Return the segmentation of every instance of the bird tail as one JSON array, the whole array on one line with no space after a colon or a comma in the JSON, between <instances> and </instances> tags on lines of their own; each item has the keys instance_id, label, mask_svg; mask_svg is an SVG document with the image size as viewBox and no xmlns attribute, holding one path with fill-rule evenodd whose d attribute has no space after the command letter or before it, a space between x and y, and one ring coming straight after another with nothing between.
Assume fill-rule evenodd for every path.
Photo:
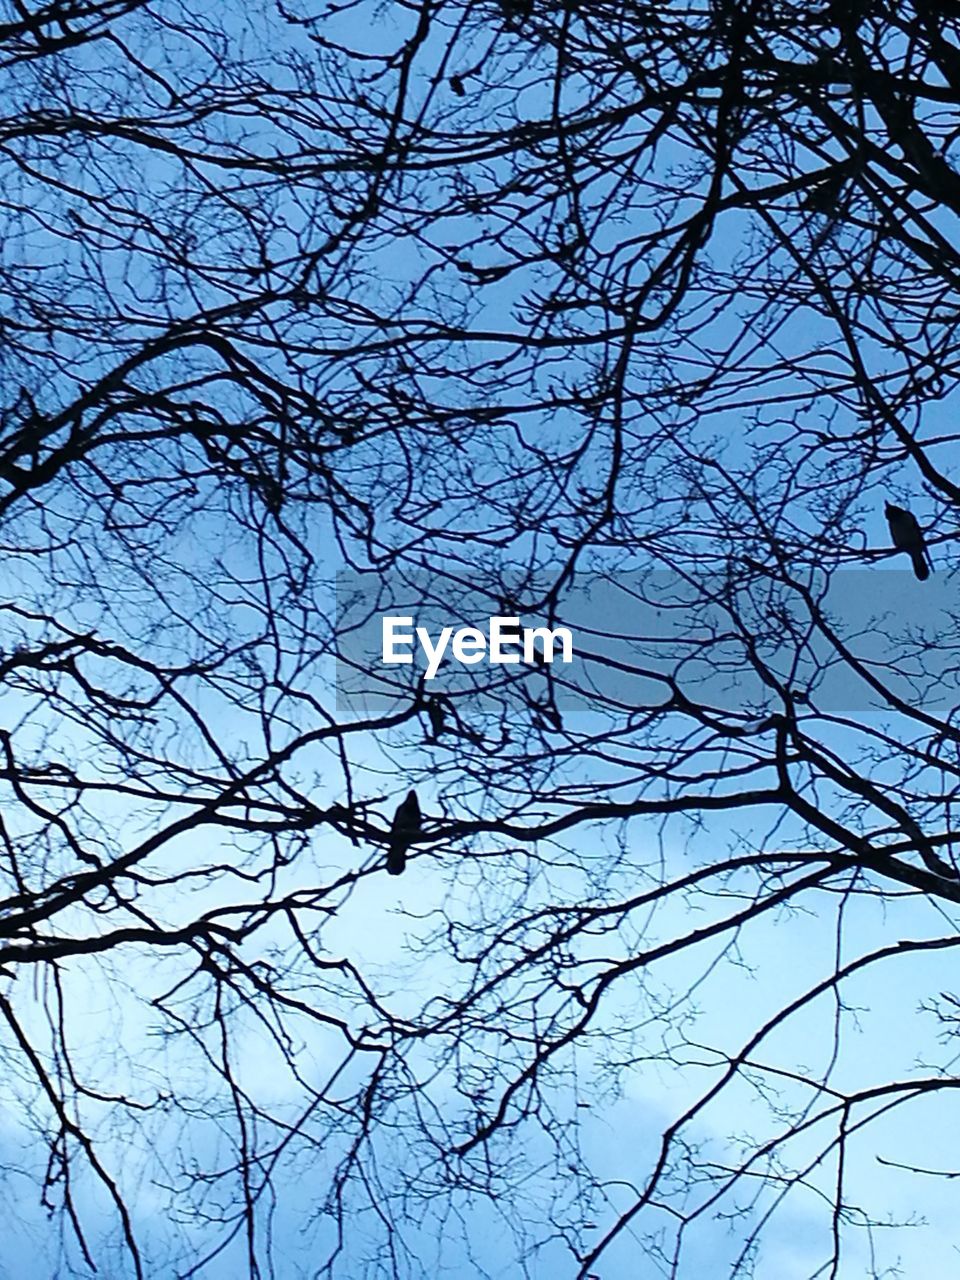
<instances>
[{"instance_id":1,"label":"bird tail","mask_svg":"<svg viewBox=\"0 0 960 1280\"><path fill-rule=\"evenodd\" d=\"M929 577L930 571L928 564L929 555L925 555L924 549L916 548L910 552L914 572L917 579L923 581Z\"/></svg>"},{"instance_id":2,"label":"bird tail","mask_svg":"<svg viewBox=\"0 0 960 1280\"><path fill-rule=\"evenodd\" d=\"M406 864L406 860L405 849L402 843L393 843L389 846L386 863L386 867L388 874L396 876L404 872Z\"/></svg>"}]
</instances>

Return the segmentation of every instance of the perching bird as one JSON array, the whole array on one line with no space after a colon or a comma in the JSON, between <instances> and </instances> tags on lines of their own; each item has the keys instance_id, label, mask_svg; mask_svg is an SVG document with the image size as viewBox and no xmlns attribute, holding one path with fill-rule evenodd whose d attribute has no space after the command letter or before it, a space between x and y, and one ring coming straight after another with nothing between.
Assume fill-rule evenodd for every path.
<instances>
[{"instance_id":1,"label":"perching bird","mask_svg":"<svg viewBox=\"0 0 960 1280\"><path fill-rule=\"evenodd\" d=\"M391 825L391 838L387 856L387 872L392 875L402 875L406 865L406 852L410 845L421 833L421 813L417 796L414 790L410 790L404 800L398 806Z\"/></svg>"},{"instance_id":2,"label":"perching bird","mask_svg":"<svg viewBox=\"0 0 960 1280\"><path fill-rule=\"evenodd\" d=\"M898 550L906 552L910 556L916 578L922 581L927 579L932 568L923 533L915 516L908 510L887 502L885 503L885 513L893 543Z\"/></svg>"},{"instance_id":3,"label":"perching bird","mask_svg":"<svg viewBox=\"0 0 960 1280\"><path fill-rule=\"evenodd\" d=\"M431 728L431 736L430 741L436 741L444 731L445 725L445 718L442 699L438 696L432 696L427 701L426 707Z\"/></svg>"}]
</instances>

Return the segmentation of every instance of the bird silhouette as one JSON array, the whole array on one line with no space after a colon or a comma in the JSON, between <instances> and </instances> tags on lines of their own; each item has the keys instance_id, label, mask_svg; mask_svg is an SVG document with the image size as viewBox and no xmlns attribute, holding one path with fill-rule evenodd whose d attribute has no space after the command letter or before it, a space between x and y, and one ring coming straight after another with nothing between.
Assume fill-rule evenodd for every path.
<instances>
[{"instance_id":1,"label":"bird silhouette","mask_svg":"<svg viewBox=\"0 0 960 1280\"><path fill-rule=\"evenodd\" d=\"M390 875L402 875L406 865L406 852L410 845L421 833L421 812L416 792L411 789L404 800L397 807L391 826L386 866Z\"/></svg>"},{"instance_id":2,"label":"bird silhouette","mask_svg":"<svg viewBox=\"0 0 960 1280\"><path fill-rule=\"evenodd\" d=\"M436 741L444 731L445 725L445 717L442 698L434 695L427 700L426 706L431 728L431 734L430 741Z\"/></svg>"},{"instance_id":3,"label":"bird silhouette","mask_svg":"<svg viewBox=\"0 0 960 1280\"><path fill-rule=\"evenodd\" d=\"M932 566L924 536L916 517L907 509L885 502L885 513L894 547L910 556L916 578L922 581L928 579Z\"/></svg>"}]
</instances>

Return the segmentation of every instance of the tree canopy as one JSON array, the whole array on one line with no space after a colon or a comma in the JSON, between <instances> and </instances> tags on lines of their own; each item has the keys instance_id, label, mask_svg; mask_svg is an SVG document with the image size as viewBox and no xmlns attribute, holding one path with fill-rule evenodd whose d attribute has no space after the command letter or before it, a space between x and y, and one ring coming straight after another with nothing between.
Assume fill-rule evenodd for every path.
<instances>
[{"instance_id":1,"label":"tree canopy","mask_svg":"<svg viewBox=\"0 0 960 1280\"><path fill-rule=\"evenodd\" d=\"M960 6L940 0L693 0L689 5L482 0L196 5L158 0L82 0L74 5L0 5L0 534L3 557L0 752L0 1025L7 1120L0 1166L50 1275L169 1276L631 1275L744 1276L890 1276L909 1235L945 1251L935 1190L957 1174L941 1141L952 1123L959 999L945 974L959 938L956 544L960 273ZM427 686L405 670L386 703L346 699L343 681L370 675L351 643L345 595L369 613L418 593L457 620L475 591L506 613L575 628L578 664ZM934 570L920 583L886 527L886 502L915 514ZM423 815L400 880L385 875L392 816L413 787Z\"/></svg>"}]
</instances>

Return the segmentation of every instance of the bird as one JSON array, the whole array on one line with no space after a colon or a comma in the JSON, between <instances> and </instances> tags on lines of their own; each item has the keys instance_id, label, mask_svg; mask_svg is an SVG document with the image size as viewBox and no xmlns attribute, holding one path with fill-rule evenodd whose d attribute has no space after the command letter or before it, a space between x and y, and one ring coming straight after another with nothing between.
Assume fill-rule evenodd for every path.
<instances>
[{"instance_id":1,"label":"bird","mask_svg":"<svg viewBox=\"0 0 960 1280\"><path fill-rule=\"evenodd\" d=\"M445 718L442 698L434 695L427 700L426 706L431 728L431 734L430 741L436 741L444 731L445 725Z\"/></svg>"},{"instance_id":2,"label":"bird","mask_svg":"<svg viewBox=\"0 0 960 1280\"><path fill-rule=\"evenodd\" d=\"M910 556L916 578L922 581L927 579L932 569L932 563L926 547L924 535L916 518L909 510L895 505L887 501L885 505L885 514L894 546Z\"/></svg>"},{"instance_id":3,"label":"bird","mask_svg":"<svg viewBox=\"0 0 960 1280\"><path fill-rule=\"evenodd\" d=\"M418 799L415 791L411 789L404 800L398 805L391 825L386 867L389 875L401 875L405 869L407 848L421 833L421 813Z\"/></svg>"}]
</instances>

